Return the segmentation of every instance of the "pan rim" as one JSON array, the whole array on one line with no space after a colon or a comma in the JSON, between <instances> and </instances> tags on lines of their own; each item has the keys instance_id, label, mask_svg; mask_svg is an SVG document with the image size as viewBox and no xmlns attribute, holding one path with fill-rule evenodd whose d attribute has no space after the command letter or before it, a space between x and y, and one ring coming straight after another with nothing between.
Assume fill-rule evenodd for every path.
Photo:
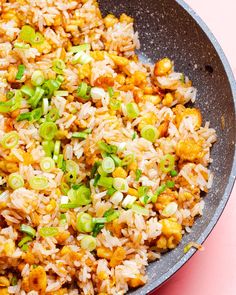
<instances>
[{"instance_id":1,"label":"pan rim","mask_svg":"<svg viewBox=\"0 0 236 295\"><path fill-rule=\"evenodd\" d=\"M234 113L236 113L236 82L231 67L225 54L219 43L214 35L206 24L201 18L185 1L181 0L176 0L177 4L189 14L203 31L213 46L217 53L221 61L227 76L231 89L234 106ZM204 243L216 225L220 218L226 206L232 192L236 177L236 136L235 134L234 143L234 152L233 161L229 178L224 193L218 206L211 220L196 242L200 244ZM144 291L146 288L146 294L150 294L150 292L153 292L159 288L169 280L180 268L184 266L197 251L197 250L192 248L169 270L157 279L154 282L143 287ZM235 117L235 126L236 124L236 115Z\"/></svg>"}]
</instances>

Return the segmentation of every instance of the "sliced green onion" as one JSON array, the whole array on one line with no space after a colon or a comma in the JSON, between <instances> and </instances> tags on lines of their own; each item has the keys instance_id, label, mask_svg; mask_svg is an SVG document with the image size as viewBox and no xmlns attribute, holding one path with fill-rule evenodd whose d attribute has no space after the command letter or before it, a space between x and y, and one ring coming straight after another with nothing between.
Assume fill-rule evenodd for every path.
<instances>
[{"instance_id":1,"label":"sliced green onion","mask_svg":"<svg viewBox=\"0 0 236 295\"><path fill-rule=\"evenodd\" d=\"M20 108L21 106L22 98L22 94L20 90L16 90L15 93L15 94L11 101L12 101L12 106L10 110L11 111L13 111Z\"/></svg>"},{"instance_id":2,"label":"sliced green onion","mask_svg":"<svg viewBox=\"0 0 236 295\"><path fill-rule=\"evenodd\" d=\"M81 44L83 45L76 46L72 46L69 51L69 52L76 53L81 51L85 51L90 50L91 47L90 44Z\"/></svg>"},{"instance_id":3,"label":"sliced green onion","mask_svg":"<svg viewBox=\"0 0 236 295\"><path fill-rule=\"evenodd\" d=\"M83 232L92 232L94 225L92 220L92 216L90 214L86 213L79 213L77 217L76 227L78 231Z\"/></svg>"},{"instance_id":4,"label":"sliced green onion","mask_svg":"<svg viewBox=\"0 0 236 295\"><path fill-rule=\"evenodd\" d=\"M11 279L11 283L10 281L11 286L16 286L18 282L18 278L15 276L14 275Z\"/></svg>"},{"instance_id":5,"label":"sliced green onion","mask_svg":"<svg viewBox=\"0 0 236 295\"><path fill-rule=\"evenodd\" d=\"M19 139L19 135L18 134L16 131L12 131L4 135L2 141L1 139L1 144L4 148L11 149L15 147L18 143Z\"/></svg>"},{"instance_id":6,"label":"sliced green onion","mask_svg":"<svg viewBox=\"0 0 236 295\"><path fill-rule=\"evenodd\" d=\"M106 211L103 216L105 217L107 222L110 222L118 218L119 218L120 214L119 211L112 209L110 209Z\"/></svg>"},{"instance_id":7,"label":"sliced green onion","mask_svg":"<svg viewBox=\"0 0 236 295\"><path fill-rule=\"evenodd\" d=\"M62 204L60 205L60 209L74 209L80 207L78 204L72 203L65 203L67 204Z\"/></svg>"},{"instance_id":8,"label":"sliced green onion","mask_svg":"<svg viewBox=\"0 0 236 295\"><path fill-rule=\"evenodd\" d=\"M46 115L48 112L49 105L49 101L48 98L43 98L42 107L43 115Z\"/></svg>"},{"instance_id":9,"label":"sliced green onion","mask_svg":"<svg viewBox=\"0 0 236 295\"><path fill-rule=\"evenodd\" d=\"M91 170L91 178L94 178L95 175L99 166L100 166L100 162L96 161L93 166Z\"/></svg>"},{"instance_id":10,"label":"sliced green onion","mask_svg":"<svg viewBox=\"0 0 236 295\"><path fill-rule=\"evenodd\" d=\"M63 182L62 182L60 186L60 191L61 189L62 194L67 195L70 189L69 185L67 183Z\"/></svg>"},{"instance_id":11,"label":"sliced green onion","mask_svg":"<svg viewBox=\"0 0 236 295\"><path fill-rule=\"evenodd\" d=\"M174 177L178 175L178 172L175 170L171 170L170 173L171 176Z\"/></svg>"},{"instance_id":12,"label":"sliced green onion","mask_svg":"<svg viewBox=\"0 0 236 295\"><path fill-rule=\"evenodd\" d=\"M33 176L29 181L30 186L32 189L39 190L43 190L47 188L48 186L48 180L45 176L41 176L40 175L36 176Z\"/></svg>"},{"instance_id":13,"label":"sliced green onion","mask_svg":"<svg viewBox=\"0 0 236 295\"><path fill-rule=\"evenodd\" d=\"M42 88L38 87L36 87L34 94L29 100L29 102L28 100L29 104L33 107L31 108L36 108L38 104L42 98L44 94L44 90Z\"/></svg>"},{"instance_id":14,"label":"sliced green onion","mask_svg":"<svg viewBox=\"0 0 236 295\"><path fill-rule=\"evenodd\" d=\"M25 112L27 113L22 113L19 115L18 116L16 119L16 121L21 121L25 120L32 121L32 113L30 112Z\"/></svg>"},{"instance_id":15,"label":"sliced green onion","mask_svg":"<svg viewBox=\"0 0 236 295\"><path fill-rule=\"evenodd\" d=\"M20 231L27 234L28 235L33 238L36 236L36 230L30 226L28 225L22 224L20 227Z\"/></svg>"},{"instance_id":16,"label":"sliced green onion","mask_svg":"<svg viewBox=\"0 0 236 295\"><path fill-rule=\"evenodd\" d=\"M110 156L113 160L115 164L116 168L117 167L121 166L122 162L122 161L119 157L114 154L110 154Z\"/></svg>"},{"instance_id":17,"label":"sliced green onion","mask_svg":"<svg viewBox=\"0 0 236 295\"><path fill-rule=\"evenodd\" d=\"M67 222L66 214L64 213L63 212L60 216L60 224L66 224Z\"/></svg>"},{"instance_id":18,"label":"sliced green onion","mask_svg":"<svg viewBox=\"0 0 236 295\"><path fill-rule=\"evenodd\" d=\"M166 189L166 187L167 189L166 184L161 184L163 185L159 186L155 194L154 194L152 198L152 202L155 203L156 202L159 195L163 193Z\"/></svg>"},{"instance_id":19,"label":"sliced green onion","mask_svg":"<svg viewBox=\"0 0 236 295\"><path fill-rule=\"evenodd\" d=\"M65 97L69 95L69 92L67 91L57 90L59 91L55 91L54 94L56 96Z\"/></svg>"},{"instance_id":20,"label":"sliced green onion","mask_svg":"<svg viewBox=\"0 0 236 295\"><path fill-rule=\"evenodd\" d=\"M57 140L55 143L54 148L54 156L58 156L60 152L60 150L61 142Z\"/></svg>"},{"instance_id":21,"label":"sliced green onion","mask_svg":"<svg viewBox=\"0 0 236 295\"><path fill-rule=\"evenodd\" d=\"M14 96L14 92L12 91L8 91L6 94L6 98L8 99L12 99Z\"/></svg>"},{"instance_id":22,"label":"sliced green onion","mask_svg":"<svg viewBox=\"0 0 236 295\"><path fill-rule=\"evenodd\" d=\"M59 59L55 59L54 61L53 59L52 66L53 71L57 73L58 74L63 74L63 72L66 67L66 66L63 60Z\"/></svg>"},{"instance_id":23,"label":"sliced green onion","mask_svg":"<svg viewBox=\"0 0 236 295\"><path fill-rule=\"evenodd\" d=\"M98 184L99 178L100 180L100 176L101 175L97 174L94 179L93 187L94 186L95 188Z\"/></svg>"},{"instance_id":24,"label":"sliced green onion","mask_svg":"<svg viewBox=\"0 0 236 295\"><path fill-rule=\"evenodd\" d=\"M47 157L51 157L52 153L54 149L54 142L52 141L43 141L42 143L43 149L45 153L45 154Z\"/></svg>"},{"instance_id":25,"label":"sliced green onion","mask_svg":"<svg viewBox=\"0 0 236 295\"><path fill-rule=\"evenodd\" d=\"M56 78L56 82L60 83L59 84L63 83L63 82L65 79L63 75L58 75Z\"/></svg>"},{"instance_id":26,"label":"sliced green onion","mask_svg":"<svg viewBox=\"0 0 236 295\"><path fill-rule=\"evenodd\" d=\"M160 168L162 172L167 173L174 169L175 161L175 159L173 155L168 154L164 156L161 160L159 166L160 164Z\"/></svg>"},{"instance_id":27,"label":"sliced green onion","mask_svg":"<svg viewBox=\"0 0 236 295\"><path fill-rule=\"evenodd\" d=\"M40 125L39 132L40 136L45 139L47 140L51 140L55 137L57 130L58 132L57 125L55 123L51 122L44 122L44 123Z\"/></svg>"},{"instance_id":28,"label":"sliced green onion","mask_svg":"<svg viewBox=\"0 0 236 295\"><path fill-rule=\"evenodd\" d=\"M142 204L145 205L151 202L153 197L154 196L144 195L141 197L139 198L141 199L139 199Z\"/></svg>"},{"instance_id":29,"label":"sliced green onion","mask_svg":"<svg viewBox=\"0 0 236 295\"><path fill-rule=\"evenodd\" d=\"M65 176L65 181L68 183L75 183L76 181L76 171L72 171L68 172Z\"/></svg>"},{"instance_id":30,"label":"sliced green onion","mask_svg":"<svg viewBox=\"0 0 236 295\"><path fill-rule=\"evenodd\" d=\"M131 207L131 210L136 213L141 215L148 216L149 216L149 210L139 205L135 204L134 203Z\"/></svg>"},{"instance_id":31,"label":"sliced green onion","mask_svg":"<svg viewBox=\"0 0 236 295\"><path fill-rule=\"evenodd\" d=\"M97 143L99 144L98 145L100 150L110 154L116 154L118 149L117 148L115 145L111 145L104 143L106 142L101 141Z\"/></svg>"},{"instance_id":32,"label":"sliced green onion","mask_svg":"<svg viewBox=\"0 0 236 295\"><path fill-rule=\"evenodd\" d=\"M30 46L31 45L20 42L15 42L14 44L14 48L27 49L31 48L30 47Z\"/></svg>"},{"instance_id":33,"label":"sliced green onion","mask_svg":"<svg viewBox=\"0 0 236 295\"><path fill-rule=\"evenodd\" d=\"M97 244L96 242L96 238L88 235L86 236L84 236L81 241L80 244L81 242L81 247L82 249L90 251L90 252L96 249Z\"/></svg>"},{"instance_id":34,"label":"sliced green onion","mask_svg":"<svg viewBox=\"0 0 236 295\"><path fill-rule=\"evenodd\" d=\"M116 188L115 190L112 186L112 188L110 188L107 190L107 194L108 196L112 196L116 191Z\"/></svg>"},{"instance_id":35,"label":"sliced green onion","mask_svg":"<svg viewBox=\"0 0 236 295\"><path fill-rule=\"evenodd\" d=\"M76 138L85 139L87 138L88 134L84 132L75 132L72 134L72 138Z\"/></svg>"},{"instance_id":36,"label":"sliced green onion","mask_svg":"<svg viewBox=\"0 0 236 295\"><path fill-rule=\"evenodd\" d=\"M138 193L139 197L141 197L147 194L149 190L149 187L145 186L140 186L138 189Z\"/></svg>"},{"instance_id":37,"label":"sliced green onion","mask_svg":"<svg viewBox=\"0 0 236 295\"><path fill-rule=\"evenodd\" d=\"M59 119L59 113L57 109L56 108L52 108L46 116L46 121L50 122L54 122Z\"/></svg>"},{"instance_id":38,"label":"sliced green onion","mask_svg":"<svg viewBox=\"0 0 236 295\"><path fill-rule=\"evenodd\" d=\"M130 154L126 156L122 159L121 166L127 166L134 162L134 155L132 154Z\"/></svg>"},{"instance_id":39,"label":"sliced green onion","mask_svg":"<svg viewBox=\"0 0 236 295\"><path fill-rule=\"evenodd\" d=\"M41 159L40 163L40 167L43 172L50 172L55 168L55 164L54 160L50 157L45 157Z\"/></svg>"},{"instance_id":40,"label":"sliced green onion","mask_svg":"<svg viewBox=\"0 0 236 295\"><path fill-rule=\"evenodd\" d=\"M94 237L96 237L101 231L104 227L106 225L103 223L98 224L100 223L95 224L95 225L92 231L93 238Z\"/></svg>"},{"instance_id":41,"label":"sliced green onion","mask_svg":"<svg viewBox=\"0 0 236 295\"><path fill-rule=\"evenodd\" d=\"M106 173L112 173L115 169L115 164L112 158L111 157L107 157L105 158L104 158L102 162L102 166L101 166Z\"/></svg>"},{"instance_id":42,"label":"sliced green onion","mask_svg":"<svg viewBox=\"0 0 236 295\"><path fill-rule=\"evenodd\" d=\"M110 199L110 203L111 202L115 205L119 205L119 203L123 200L123 196L124 197L122 192L118 191L114 192L114 193Z\"/></svg>"},{"instance_id":43,"label":"sliced green onion","mask_svg":"<svg viewBox=\"0 0 236 295\"><path fill-rule=\"evenodd\" d=\"M42 109L40 108L36 108L38 109L34 109L31 113L31 120L34 121L38 121L41 117L43 113L42 114Z\"/></svg>"},{"instance_id":44,"label":"sliced green onion","mask_svg":"<svg viewBox=\"0 0 236 295\"><path fill-rule=\"evenodd\" d=\"M16 79L15 77L16 80L21 80L22 76L23 77L25 70L25 66L22 64L18 66L18 71L16 75Z\"/></svg>"},{"instance_id":45,"label":"sliced green onion","mask_svg":"<svg viewBox=\"0 0 236 295\"><path fill-rule=\"evenodd\" d=\"M101 176L98 181L97 184L98 185L108 189L112 187L113 183L113 179L114 178L110 177Z\"/></svg>"},{"instance_id":46,"label":"sliced green onion","mask_svg":"<svg viewBox=\"0 0 236 295\"><path fill-rule=\"evenodd\" d=\"M93 59L92 58L90 55L82 51L77 52L73 57L71 61L73 63L71 64L76 64L78 63L82 65L90 63Z\"/></svg>"},{"instance_id":47,"label":"sliced green onion","mask_svg":"<svg viewBox=\"0 0 236 295\"><path fill-rule=\"evenodd\" d=\"M49 98L51 98L55 91L59 89L61 83L56 80L54 80L51 79L44 82L43 86L42 84L42 88L43 88L45 92L44 95Z\"/></svg>"},{"instance_id":48,"label":"sliced green onion","mask_svg":"<svg viewBox=\"0 0 236 295\"><path fill-rule=\"evenodd\" d=\"M127 180L122 178L114 178L113 181L113 187L118 191L123 192L127 192L129 187L128 186Z\"/></svg>"},{"instance_id":49,"label":"sliced green onion","mask_svg":"<svg viewBox=\"0 0 236 295\"><path fill-rule=\"evenodd\" d=\"M21 30L20 33L20 37L23 41L30 42L32 42L30 41L34 38L35 34L35 30L32 27L28 25L24 25Z\"/></svg>"},{"instance_id":50,"label":"sliced green onion","mask_svg":"<svg viewBox=\"0 0 236 295\"><path fill-rule=\"evenodd\" d=\"M166 183L166 187L169 188L174 188L175 184L175 182L173 181L167 181Z\"/></svg>"},{"instance_id":51,"label":"sliced green onion","mask_svg":"<svg viewBox=\"0 0 236 295\"><path fill-rule=\"evenodd\" d=\"M138 169L135 171L135 181L139 181L140 178L142 174L142 170Z\"/></svg>"},{"instance_id":52,"label":"sliced green onion","mask_svg":"<svg viewBox=\"0 0 236 295\"><path fill-rule=\"evenodd\" d=\"M112 98L114 95L114 89L112 87L108 87L108 93L110 98Z\"/></svg>"},{"instance_id":53,"label":"sliced green onion","mask_svg":"<svg viewBox=\"0 0 236 295\"><path fill-rule=\"evenodd\" d=\"M123 201L122 203L122 207L125 208L131 208L135 201L136 201L136 197L135 196L127 195Z\"/></svg>"},{"instance_id":54,"label":"sliced green onion","mask_svg":"<svg viewBox=\"0 0 236 295\"><path fill-rule=\"evenodd\" d=\"M182 83L185 83L185 76L182 72L180 80Z\"/></svg>"},{"instance_id":55,"label":"sliced green onion","mask_svg":"<svg viewBox=\"0 0 236 295\"><path fill-rule=\"evenodd\" d=\"M25 244L21 247L21 249L23 252L27 252L29 248L29 245L27 243Z\"/></svg>"},{"instance_id":56,"label":"sliced green onion","mask_svg":"<svg viewBox=\"0 0 236 295\"><path fill-rule=\"evenodd\" d=\"M35 71L34 71L31 77L31 81L32 85L37 86L41 86L44 82L45 79L42 71L41 70L37 70Z\"/></svg>"},{"instance_id":57,"label":"sliced green onion","mask_svg":"<svg viewBox=\"0 0 236 295\"><path fill-rule=\"evenodd\" d=\"M127 104L126 104L125 108L125 112L126 116L130 119L134 119L138 117L139 113L139 109L136 103L129 103Z\"/></svg>"},{"instance_id":58,"label":"sliced green onion","mask_svg":"<svg viewBox=\"0 0 236 295\"><path fill-rule=\"evenodd\" d=\"M151 125L147 125L143 127L141 131L141 136L145 139L151 142L155 142L158 137L158 132L157 128Z\"/></svg>"},{"instance_id":59,"label":"sliced green onion","mask_svg":"<svg viewBox=\"0 0 236 295\"><path fill-rule=\"evenodd\" d=\"M24 94L29 97L32 97L33 96L35 91L34 90L34 89L27 85L23 85L20 89L20 91Z\"/></svg>"},{"instance_id":60,"label":"sliced green onion","mask_svg":"<svg viewBox=\"0 0 236 295\"><path fill-rule=\"evenodd\" d=\"M44 43L44 38L42 34L38 32L36 32L34 36L33 35L30 41L31 45L39 45L43 43Z\"/></svg>"},{"instance_id":61,"label":"sliced green onion","mask_svg":"<svg viewBox=\"0 0 236 295\"><path fill-rule=\"evenodd\" d=\"M99 166L97 170L98 173L102 176L107 176L107 172L104 171L102 167L103 166Z\"/></svg>"},{"instance_id":62,"label":"sliced green onion","mask_svg":"<svg viewBox=\"0 0 236 295\"><path fill-rule=\"evenodd\" d=\"M80 206L84 206L90 204L92 201L91 196L91 192L89 188L83 185L76 189L70 189L68 193L68 196L72 204L73 203L74 203Z\"/></svg>"},{"instance_id":63,"label":"sliced green onion","mask_svg":"<svg viewBox=\"0 0 236 295\"><path fill-rule=\"evenodd\" d=\"M66 163L66 170L67 172L74 171L77 173L75 174L79 174L79 166L75 161L71 160L67 160Z\"/></svg>"},{"instance_id":64,"label":"sliced green onion","mask_svg":"<svg viewBox=\"0 0 236 295\"><path fill-rule=\"evenodd\" d=\"M32 237L30 236L26 236L22 238L18 244L19 247L21 247L25 244L31 241L32 241Z\"/></svg>"},{"instance_id":65,"label":"sliced green onion","mask_svg":"<svg viewBox=\"0 0 236 295\"><path fill-rule=\"evenodd\" d=\"M58 234L59 232L58 228L54 227L44 227L40 228L39 232L40 236L45 237L52 237Z\"/></svg>"},{"instance_id":66,"label":"sliced green onion","mask_svg":"<svg viewBox=\"0 0 236 295\"><path fill-rule=\"evenodd\" d=\"M111 98L109 102L109 105L111 109L112 110L116 111L121 109L121 101L118 100L114 98Z\"/></svg>"},{"instance_id":67,"label":"sliced green onion","mask_svg":"<svg viewBox=\"0 0 236 295\"><path fill-rule=\"evenodd\" d=\"M133 141L137 136L137 132L134 132L132 138Z\"/></svg>"},{"instance_id":68,"label":"sliced green onion","mask_svg":"<svg viewBox=\"0 0 236 295\"><path fill-rule=\"evenodd\" d=\"M8 180L8 184L11 188L15 190L24 186L24 180L22 176L20 174L16 173L11 173L9 176Z\"/></svg>"},{"instance_id":69,"label":"sliced green onion","mask_svg":"<svg viewBox=\"0 0 236 295\"><path fill-rule=\"evenodd\" d=\"M93 218L92 220L94 224L98 224L105 223L107 222L107 218L103 217L99 217L101 218Z\"/></svg>"},{"instance_id":70,"label":"sliced green onion","mask_svg":"<svg viewBox=\"0 0 236 295\"><path fill-rule=\"evenodd\" d=\"M86 100L90 98L90 94L91 88L92 87L88 86L88 84L84 82L82 82L79 86L77 90L77 95L81 98L86 99Z\"/></svg>"}]
</instances>

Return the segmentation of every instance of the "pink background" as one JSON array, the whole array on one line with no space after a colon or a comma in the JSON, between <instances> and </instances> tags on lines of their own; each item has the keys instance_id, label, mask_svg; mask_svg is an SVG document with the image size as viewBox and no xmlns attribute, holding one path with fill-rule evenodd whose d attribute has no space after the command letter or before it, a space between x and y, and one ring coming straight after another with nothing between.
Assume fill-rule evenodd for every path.
<instances>
[{"instance_id":1,"label":"pink background","mask_svg":"<svg viewBox=\"0 0 236 295\"><path fill-rule=\"evenodd\" d=\"M230 199L222 216L210 236L204 244L205 251L196 253L190 260L177 274L155 293L155 295L236 295L236 204L236 184ZM235 37L236 19L235 15L236 7L236 0L185 0L201 17L212 31L221 45L231 65L236 77L236 41Z\"/></svg>"}]
</instances>

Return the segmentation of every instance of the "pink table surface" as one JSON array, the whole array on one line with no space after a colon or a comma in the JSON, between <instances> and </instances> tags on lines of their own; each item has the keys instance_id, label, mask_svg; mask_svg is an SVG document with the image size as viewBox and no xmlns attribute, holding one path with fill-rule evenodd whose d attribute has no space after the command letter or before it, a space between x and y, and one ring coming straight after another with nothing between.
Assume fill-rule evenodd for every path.
<instances>
[{"instance_id":1,"label":"pink table surface","mask_svg":"<svg viewBox=\"0 0 236 295\"><path fill-rule=\"evenodd\" d=\"M219 221L204 245L205 251L196 253L163 287L159 288L155 295L236 295L236 223L235 219L236 215L236 185L235 185L229 201ZM198 13L215 35L222 47L236 75L236 44L235 37L236 19L235 15L236 7L236 0L186 0L187 3Z\"/></svg>"}]
</instances>

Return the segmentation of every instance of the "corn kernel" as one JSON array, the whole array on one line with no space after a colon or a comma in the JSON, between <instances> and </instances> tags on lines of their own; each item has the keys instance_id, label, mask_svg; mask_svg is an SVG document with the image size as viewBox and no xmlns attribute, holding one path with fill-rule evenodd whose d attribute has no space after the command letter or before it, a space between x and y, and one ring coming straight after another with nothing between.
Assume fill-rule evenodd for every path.
<instances>
[{"instance_id":1,"label":"corn kernel","mask_svg":"<svg viewBox=\"0 0 236 295\"><path fill-rule=\"evenodd\" d=\"M61 255L65 255L70 253L71 251L71 250L68 246L64 246L61 250L61 252L60 250Z\"/></svg>"},{"instance_id":2,"label":"corn kernel","mask_svg":"<svg viewBox=\"0 0 236 295\"><path fill-rule=\"evenodd\" d=\"M133 18L132 18L124 13L122 13L120 17L120 22L125 22L129 24L129 23L133 23Z\"/></svg>"},{"instance_id":3,"label":"corn kernel","mask_svg":"<svg viewBox=\"0 0 236 295\"><path fill-rule=\"evenodd\" d=\"M140 71L136 71L133 75L134 83L135 86L139 86L143 84L146 84L147 83L146 78L146 74Z\"/></svg>"},{"instance_id":4,"label":"corn kernel","mask_svg":"<svg viewBox=\"0 0 236 295\"><path fill-rule=\"evenodd\" d=\"M9 281L6 277L2 276L0 276L0 287L9 287L10 286L10 282Z\"/></svg>"},{"instance_id":5,"label":"corn kernel","mask_svg":"<svg viewBox=\"0 0 236 295\"><path fill-rule=\"evenodd\" d=\"M139 275L135 278L131 278L128 283L128 285L132 288L136 288L140 286L142 286L146 283L139 277Z\"/></svg>"},{"instance_id":6,"label":"corn kernel","mask_svg":"<svg viewBox=\"0 0 236 295\"><path fill-rule=\"evenodd\" d=\"M129 170L133 171L137 170L138 166L137 162L135 161L133 161L128 167Z\"/></svg>"},{"instance_id":7,"label":"corn kernel","mask_svg":"<svg viewBox=\"0 0 236 295\"><path fill-rule=\"evenodd\" d=\"M108 276L105 271L102 271L98 273L98 279L102 281L103 280L107 279L108 277Z\"/></svg>"},{"instance_id":8,"label":"corn kernel","mask_svg":"<svg viewBox=\"0 0 236 295\"><path fill-rule=\"evenodd\" d=\"M155 105L159 104L161 101L161 97L158 95L144 95L144 97L143 97L145 101L149 101Z\"/></svg>"},{"instance_id":9,"label":"corn kernel","mask_svg":"<svg viewBox=\"0 0 236 295\"><path fill-rule=\"evenodd\" d=\"M112 252L109 248L102 247L98 247L97 250L97 256L100 258L111 259L113 253Z\"/></svg>"},{"instance_id":10,"label":"corn kernel","mask_svg":"<svg viewBox=\"0 0 236 295\"><path fill-rule=\"evenodd\" d=\"M138 191L137 190L133 188L129 188L128 190L128 194L133 196L138 197Z\"/></svg>"},{"instance_id":11,"label":"corn kernel","mask_svg":"<svg viewBox=\"0 0 236 295\"><path fill-rule=\"evenodd\" d=\"M162 103L165 107L166 106L170 107L174 100L174 98L172 94L171 93L167 93L162 101Z\"/></svg>"},{"instance_id":12,"label":"corn kernel","mask_svg":"<svg viewBox=\"0 0 236 295\"><path fill-rule=\"evenodd\" d=\"M126 178L128 174L127 173L122 167L118 167L112 172L112 176L115 177Z\"/></svg>"},{"instance_id":13,"label":"corn kernel","mask_svg":"<svg viewBox=\"0 0 236 295\"><path fill-rule=\"evenodd\" d=\"M107 28L114 26L117 22L118 24L118 19L113 15L112 14L108 14L104 19L104 21L106 28Z\"/></svg>"},{"instance_id":14,"label":"corn kernel","mask_svg":"<svg viewBox=\"0 0 236 295\"><path fill-rule=\"evenodd\" d=\"M157 76L162 76L167 74L172 68L172 63L170 59L166 58L163 59L159 61L155 64L154 73Z\"/></svg>"},{"instance_id":15,"label":"corn kernel","mask_svg":"<svg viewBox=\"0 0 236 295\"><path fill-rule=\"evenodd\" d=\"M120 85L124 85L126 80L124 75L120 74L118 74L115 79L117 83L118 82Z\"/></svg>"},{"instance_id":16,"label":"corn kernel","mask_svg":"<svg viewBox=\"0 0 236 295\"><path fill-rule=\"evenodd\" d=\"M92 51L91 50L90 55L95 59L93 60L100 61L104 60L105 53L104 51L100 51L96 50L98 51Z\"/></svg>"},{"instance_id":17,"label":"corn kernel","mask_svg":"<svg viewBox=\"0 0 236 295\"><path fill-rule=\"evenodd\" d=\"M110 266L113 267L117 266L118 265L124 260L126 256L126 252L124 248L122 247L117 247L117 248L113 254L110 261Z\"/></svg>"},{"instance_id":18,"label":"corn kernel","mask_svg":"<svg viewBox=\"0 0 236 295\"><path fill-rule=\"evenodd\" d=\"M129 60L127 58L119 56L113 54L109 54L109 57L113 60L116 65L121 66L125 66L129 64Z\"/></svg>"}]
</instances>

